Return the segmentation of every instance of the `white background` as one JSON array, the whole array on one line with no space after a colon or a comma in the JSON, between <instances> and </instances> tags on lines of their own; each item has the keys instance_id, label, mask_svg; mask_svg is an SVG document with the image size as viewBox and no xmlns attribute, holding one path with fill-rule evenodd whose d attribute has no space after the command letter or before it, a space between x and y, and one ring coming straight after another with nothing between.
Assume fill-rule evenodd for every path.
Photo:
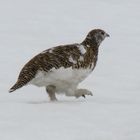
<instances>
[{"instance_id":1,"label":"white background","mask_svg":"<svg viewBox=\"0 0 140 140\"><path fill-rule=\"evenodd\" d=\"M4 0L0 0L0 85L0 140L85 140L140 140L140 52L140 4L139 0L84 0ZM93 92L94 96L83 99L70 98L62 96L58 96L59 101L54 103L50 102L44 88L39 88L32 86L27 86L20 89L13 93L8 93L9 88L15 83L20 70L27 61L40 52L51 47L62 44L77 43L82 41L90 30L95 28L100 28L105 30L111 36L100 45L99 58L96 69L94 71L85 81L80 84L80 87L87 88Z\"/></svg>"}]
</instances>

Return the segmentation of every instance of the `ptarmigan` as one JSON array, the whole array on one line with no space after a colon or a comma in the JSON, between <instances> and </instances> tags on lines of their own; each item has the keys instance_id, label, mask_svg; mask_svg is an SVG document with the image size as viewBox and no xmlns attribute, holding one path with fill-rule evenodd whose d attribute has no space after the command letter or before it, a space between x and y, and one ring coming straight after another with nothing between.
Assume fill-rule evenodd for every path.
<instances>
[{"instance_id":1,"label":"ptarmigan","mask_svg":"<svg viewBox=\"0 0 140 140\"><path fill-rule=\"evenodd\" d=\"M32 84L37 86L40 87L44 86L50 98L50 100L57 100L55 94L56 93L63 93L67 96L73 96L77 97L77 98L81 96L85 97L85 95L92 95L92 94L89 90L85 89L77 89L78 84L81 82L92 72L96 65L98 56L98 50L101 43L105 38L110 36L106 33L106 32L100 29L95 29L91 31L90 31L87 36L83 42L78 44L78 43L66 45L62 45L51 48L42 52L30 60L22 69L20 73L17 81L13 87L8 92L12 92L26 85Z\"/></svg>"}]
</instances>

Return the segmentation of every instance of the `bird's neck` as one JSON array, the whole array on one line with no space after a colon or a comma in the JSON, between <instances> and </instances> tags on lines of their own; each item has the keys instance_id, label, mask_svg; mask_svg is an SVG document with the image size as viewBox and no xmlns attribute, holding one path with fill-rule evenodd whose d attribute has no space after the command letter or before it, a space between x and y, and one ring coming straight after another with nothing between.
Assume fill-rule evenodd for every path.
<instances>
[{"instance_id":1,"label":"bird's neck","mask_svg":"<svg viewBox=\"0 0 140 140\"><path fill-rule=\"evenodd\" d=\"M81 44L82 45L85 47L86 51L85 58L85 63L86 61L91 68L93 63L94 65L93 69L92 67L93 70L96 65L98 57L98 51L99 45L95 44L97 43L86 38Z\"/></svg>"},{"instance_id":2,"label":"bird's neck","mask_svg":"<svg viewBox=\"0 0 140 140\"><path fill-rule=\"evenodd\" d=\"M81 44L83 45L92 47L97 48L99 47L99 43L94 39L85 38L85 39Z\"/></svg>"},{"instance_id":3,"label":"bird's neck","mask_svg":"<svg viewBox=\"0 0 140 140\"><path fill-rule=\"evenodd\" d=\"M88 48L92 49L95 53L96 54L98 55L98 51L99 45L95 40L92 40L87 38L80 44L84 45L88 50Z\"/></svg>"}]
</instances>

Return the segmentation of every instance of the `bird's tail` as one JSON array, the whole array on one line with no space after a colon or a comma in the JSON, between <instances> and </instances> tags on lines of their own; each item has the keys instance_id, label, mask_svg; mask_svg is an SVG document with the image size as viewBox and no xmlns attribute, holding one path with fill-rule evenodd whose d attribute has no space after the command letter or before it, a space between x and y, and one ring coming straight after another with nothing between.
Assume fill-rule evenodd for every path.
<instances>
[{"instance_id":1,"label":"bird's tail","mask_svg":"<svg viewBox=\"0 0 140 140\"><path fill-rule=\"evenodd\" d=\"M9 93L10 93L24 86L26 84L22 81L19 80L10 88Z\"/></svg>"}]
</instances>

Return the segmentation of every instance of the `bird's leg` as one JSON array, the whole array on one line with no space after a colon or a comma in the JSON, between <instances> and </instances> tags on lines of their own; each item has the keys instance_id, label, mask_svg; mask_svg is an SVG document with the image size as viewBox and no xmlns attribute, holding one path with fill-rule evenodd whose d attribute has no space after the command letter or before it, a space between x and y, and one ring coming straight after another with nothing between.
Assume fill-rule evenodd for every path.
<instances>
[{"instance_id":1,"label":"bird's leg","mask_svg":"<svg viewBox=\"0 0 140 140\"><path fill-rule=\"evenodd\" d=\"M93 96L92 92L86 89L77 89L75 92L75 97L78 98L82 96L85 98L86 95L90 95Z\"/></svg>"},{"instance_id":2,"label":"bird's leg","mask_svg":"<svg viewBox=\"0 0 140 140\"><path fill-rule=\"evenodd\" d=\"M46 87L46 90L49 96L51 101L57 101L57 99L55 95L56 87L52 85L50 85Z\"/></svg>"}]
</instances>

